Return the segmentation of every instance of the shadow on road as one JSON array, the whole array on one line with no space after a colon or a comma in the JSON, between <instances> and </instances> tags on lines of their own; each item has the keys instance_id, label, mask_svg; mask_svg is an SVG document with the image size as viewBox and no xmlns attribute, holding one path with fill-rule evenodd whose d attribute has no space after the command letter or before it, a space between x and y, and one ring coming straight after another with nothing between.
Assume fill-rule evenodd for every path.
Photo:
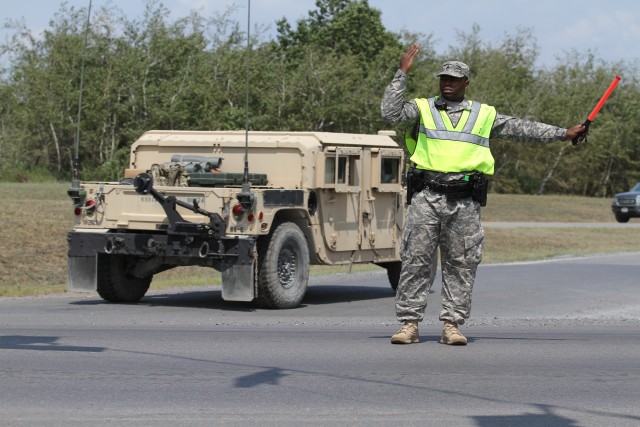
<instances>
[{"instance_id":1,"label":"shadow on road","mask_svg":"<svg viewBox=\"0 0 640 427\"><path fill-rule=\"evenodd\" d=\"M209 288L204 290L184 291L177 290L173 293L150 293L139 301L137 305L181 307L224 310L228 311L249 312L259 310L269 310L260 307L251 302L223 301L220 288L213 289ZM303 308L307 306L312 306L360 301L394 297L394 291L390 288L382 287L347 285L313 285L308 287L307 291L300 305L292 310ZM72 305L95 305L110 304L101 299L73 301Z\"/></svg>"},{"instance_id":2,"label":"shadow on road","mask_svg":"<svg viewBox=\"0 0 640 427\"><path fill-rule=\"evenodd\" d=\"M92 347L76 346L62 345L58 343L59 337L49 336L34 336L13 335L9 336L0 336L0 349L25 350L53 351L74 352L94 352L92 353L102 352L107 349L103 347Z\"/></svg>"}]
</instances>

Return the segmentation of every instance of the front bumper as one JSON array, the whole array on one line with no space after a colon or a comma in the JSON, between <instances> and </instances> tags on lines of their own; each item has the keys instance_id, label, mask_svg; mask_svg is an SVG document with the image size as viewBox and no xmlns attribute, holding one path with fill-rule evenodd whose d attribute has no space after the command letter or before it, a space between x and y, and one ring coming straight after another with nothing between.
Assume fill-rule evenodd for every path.
<instances>
[{"instance_id":1,"label":"front bumper","mask_svg":"<svg viewBox=\"0 0 640 427\"><path fill-rule=\"evenodd\" d=\"M617 216L640 217L640 206L628 206L612 205L611 208L613 213Z\"/></svg>"}]
</instances>

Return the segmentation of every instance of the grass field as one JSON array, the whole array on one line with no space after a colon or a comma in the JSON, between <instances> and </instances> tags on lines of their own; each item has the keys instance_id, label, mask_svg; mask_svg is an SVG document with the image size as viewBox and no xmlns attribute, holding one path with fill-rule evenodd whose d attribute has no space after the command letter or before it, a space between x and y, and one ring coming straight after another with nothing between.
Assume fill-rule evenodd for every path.
<instances>
[{"instance_id":1,"label":"grass field","mask_svg":"<svg viewBox=\"0 0 640 427\"><path fill-rule=\"evenodd\" d=\"M39 295L64 292L66 284L66 234L72 228L73 217L71 201L66 194L69 185L65 183L22 184L14 183L0 183L0 279L0 296L18 296ZM486 227L485 248L483 258L484 263L508 262L543 259L561 256L626 251L640 251L640 230L631 228L519 228L507 229ZM551 196L490 195L488 206L483 209L483 221L488 222L615 222L610 209L610 199ZM158 274L154 279L152 289L185 285L199 285L219 283L219 273L207 268L185 267ZM312 267L312 273L349 272L348 267ZM352 271L375 268L371 266L354 266Z\"/></svg>"}]
</instances>

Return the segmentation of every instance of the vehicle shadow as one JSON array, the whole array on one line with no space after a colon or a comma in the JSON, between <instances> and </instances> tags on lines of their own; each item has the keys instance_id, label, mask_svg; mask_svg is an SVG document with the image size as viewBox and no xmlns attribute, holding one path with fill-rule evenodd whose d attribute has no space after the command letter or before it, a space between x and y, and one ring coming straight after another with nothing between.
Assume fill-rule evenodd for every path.
<instances>
[{"instance_id":1,"label":"vehicle shadow","mask_svg":"<svg viewBox=\"0 0 640 427\"><path fill-rule=\"evenodd\" d=\"M177 289L170 290L165 293L153 292L149 293L136 304L142 306L158 306L215 309L227 311L248 312L271 309L260 307L256 302L248 302L226 301L222 299L222 293L219 287L207 287L200 290L181 291ZM308 306L318 306L328 304L345 303L386 298L392 299L396 293L389 287L358 285L339 285L317 284L308 287L307 291L300 305L290 310L302 309ZM74 305L96 305L111 304L101 299L97 298L70 302Z\"/></svg>"}]
</instances>

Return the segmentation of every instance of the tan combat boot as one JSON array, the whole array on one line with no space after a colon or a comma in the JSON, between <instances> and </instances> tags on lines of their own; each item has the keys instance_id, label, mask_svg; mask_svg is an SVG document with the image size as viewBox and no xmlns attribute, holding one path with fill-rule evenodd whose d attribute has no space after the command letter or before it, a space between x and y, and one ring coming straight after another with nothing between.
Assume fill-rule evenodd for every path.
<instances>
[{"instance_id":1,"label":"tan combat boot","mask_svg":"<svg viewBox=\"0 0 640 427\"><path fill-rule=\"evenodd\" d=\"M457 324L449 321L445 321L444 324L443 333L440 342L444 344L451 345L467 345L467 338L463 335L460 332Z\"/></svg>"},{"instance_id":2,"label":"tan combat boot","mask_svg":"<svg viewBox=\"0 0 640 427\"><path fill-rule=\"evenodd\" d=\"M418 324L418 320L405 320L403 325L399 331L394 334L391 338L391 344L404 344L419 343Z\"/></svg>"}]
</instances>

